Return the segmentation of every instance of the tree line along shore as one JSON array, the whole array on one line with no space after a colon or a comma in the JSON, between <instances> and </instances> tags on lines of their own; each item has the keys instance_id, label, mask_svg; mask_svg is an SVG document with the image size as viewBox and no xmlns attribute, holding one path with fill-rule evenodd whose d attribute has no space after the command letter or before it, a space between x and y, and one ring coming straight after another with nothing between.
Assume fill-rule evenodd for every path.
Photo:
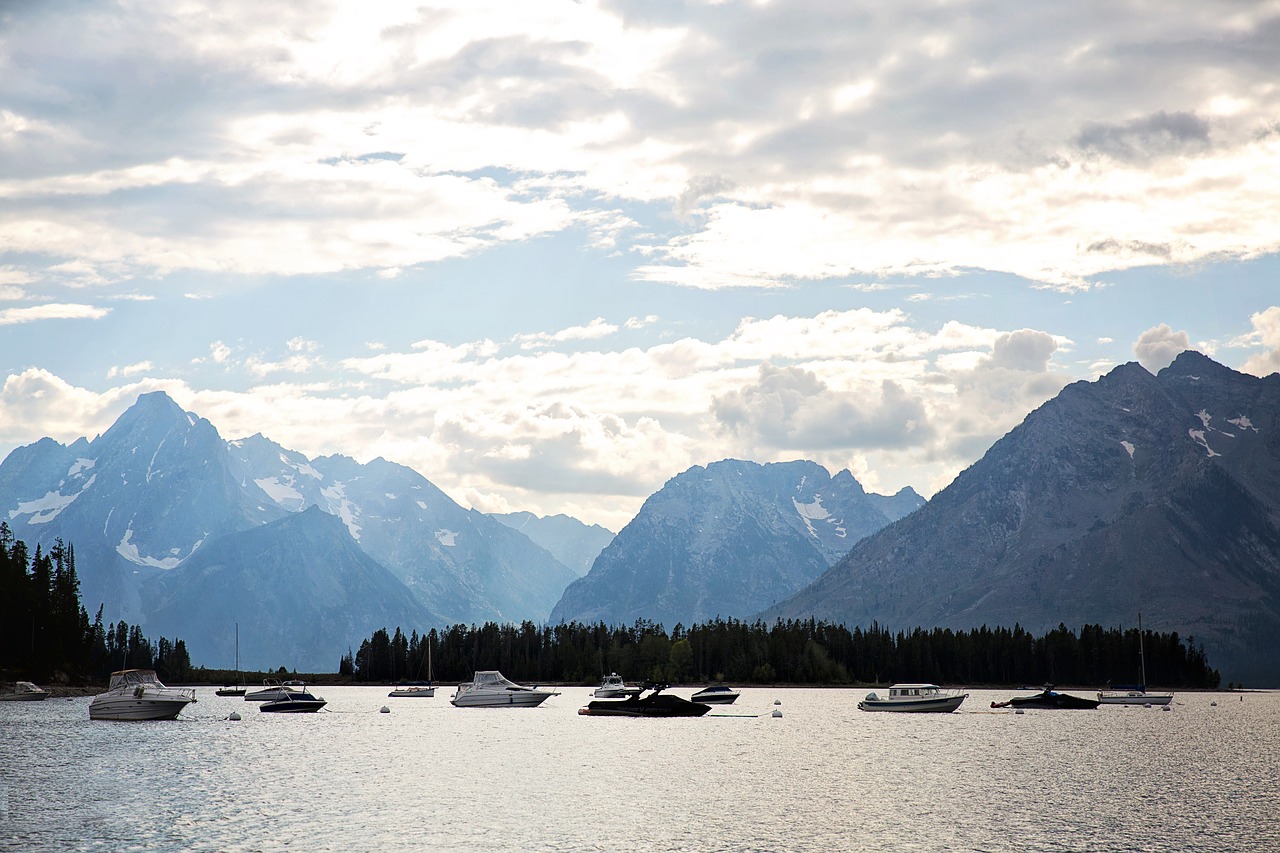
<instances>
[{"instance_id":1,"label":"tree line along shore","mask_svg":"<svg viewBox=\"0 0 1280 853\"><path fill-rule=\"evenodd\" d=\"M466 681L477 670L497 669L516 681L567 684L596 684L603 674L616 672L629 681L679 684L722 681L744 684L829 686L910 682L995 686L1056 684L1097 686L1138 682L1141 652L1150 684L1179 689L1217 689L1221 678L1195 640L1170 633L1086 625L1077 631L1062 625L1039 636L1015 625L958 630L941 628L892 631L885 626L851 627L809 619L765 622L718 619L669 629L644 619L622 626L599 623L453 625L424 631L380 628L337 662L337 672L306 674L315 683L392 683L405 680ZM155 669L162 680L177 683L225 683L239 676L247 680L298 675L285 669L240 672L193 665L182 639L150 641L138 625L104 624L101 605L92 621L81 603L73 546L59 540L45 553L38 545L33 553L0 521L0 677L55 682L74 692L78 686L104 682L111 671L127 667Z\"/></svg>"}]
</instances>

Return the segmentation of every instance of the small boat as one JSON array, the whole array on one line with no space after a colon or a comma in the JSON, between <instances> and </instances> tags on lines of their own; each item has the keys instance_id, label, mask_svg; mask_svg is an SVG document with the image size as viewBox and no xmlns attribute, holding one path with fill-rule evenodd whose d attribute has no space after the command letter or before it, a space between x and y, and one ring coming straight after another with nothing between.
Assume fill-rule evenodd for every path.
<instances>
[{"instance_id":1,"label":"small boat","mask_svg":"<svg viewBox=\"0 0 1280 853\"><path fill-rule=\"evenodd\" d=\"M1054 691L1051 685L1047 685L1042 692L1029 697L1014 697L1002 703L992 702L990 707L995 708L1012 707L1016 709L1034 708L1039 709L1096 709L1101 703L1097 700L1088 699Z\"/></svg>"},{"instance_id":2,"label":"small boat","mask_svg":"<svg viewBox=\"0 0 1280 853\"><path fill-rule=\"evenodd\" d=\"M388 697L403 698L430 698L435 696L435 687L427 682L401 682L397 687L388 693Z\"/></svg>"},{"instance_id":3,"label":"small boat","mask_svg":"<svg viewBox=\"0 0 1280 853\"><path fill-rule=\"evenodd\" d=\"M579 715L596 716L616 716L665 718L678 717L699 717L711 710L711 706L705 703L689 701L677 696L661 693L668 686L664 684L648 684L643 688L637 688L640 692L621 698L593 700L578 711ZM649 694L641 695L643 690L650 690Z\"/></svg>"},{"instance_id":4,"label":"small boat","mask_svg":"<svg viewBox=\"0 0 1280 853\"><path fill-rule=\"evenodd\" d=\"M395 689L388 693L388 697L401 698L432 698L435 694L435 688L433 684L433 676L431 664L431 650L430 641L428 641L427 657L428 681L401 682ZM421 660L418 675L421 676Z\"/></svg>"},{"instance_id":5,"label":"small boat","mask_svg":"<svg viewBox=\"0 0 1280 853\"><path fill-rule=\"evenodd\" d=\"M536 707L547 699L560 693L534 687L522 686L508 680L498 671L478 671L474 673L472 682L460 684L450 701L455 707Z\"/></svg>"},{"instance_id":6,"label":"small boat","mask_svg":"<svg viewBox=\"0 0 1280 853\"><path fill-rule=\"evenodd\" d=\"M169 688L159 681L154 670L146 669L130 669L111 673L108 691L94 697L89 706L90 720L174 720L186 706L197 701L193 689Z\"/></svg>"},{"instance_id":7,"label":"small boat","mask_svg":"<svg viewBox=\"0 0 1280 853\"><path fill-rule=\"evenodd\" d=\"M1158 693L1148 692L1145 688L1145 684L1135 686L1116 686L1110 689L1098 693L1099 702L1104 705L1168 705L1173 699L1173 693Z\"/></svg>"},{"instance_id":8,"label":"small boat","mask_svg":"<svg viewBox=\"0 0 1280 853\"><path fill-rule=\"evenodd\" d=\"M13 693L0 695L0 701L41 701L51 696L50 692L41 688L29 681L16 681Z\"/></svg>"},{"instance_id":9,"label":"small boat","mask_svg":"<svg viewBox=\"0 0 1280 853\"><path fill-rule=\"evenodd\" d=\"M625 698L631 696L638 696L642 691L641 687L627 685L621 676L616 673L611 673L603 678L601 684L591 693L595 697L601 699L610 699Z\"/></svg>"},{"instance_id":10,"label":"small boat","mask_svg":"<svg viewBox=\"0 0 1280 853\"><path fill-rule=\"evenodd\" d=\"M1139 653L1142 684L1132 686L1117 686L1098 692L1098 699L1101 704L1114 705L1168 705L1173 699L1173 693L1149 693L1146 688L1145 660L1141 614L1138 613Z\"/></svg>"},{"instance_id":11,"label":"small boat","mask_svg":"<svg viewBox=\"0 0 1280 853\"><path fill-rule=\"evenodd\" d=\"M280 698L264 701L260 708L260 712L307 713L318 711L327 704L326 700L313 694L300 682L287 682L290 686Z\"/></svg>"},{"instance_id":12,"label":"small boat","mask_svg":"<svg viewBox=\"0 0 1280 853\"><path fill-rule=\"evenodd\" d=\"M291 680L281 683L278 679L266 678L263 682L263 688L244 694L245 701L275 701L285 698L291 692L300 687L305 687L302 681Z\"/></svg>"},{"instance_id":13,"label":"small boat","mask_svg":"<svg viewBox=\"0 0 1280 853\"><path fill-rule=\"evenodd\" d=\"M215 691L217 696L244 696L246 693L243 677L240 673L238 659L238 622L235 627L235 669L237 676L237 682L234 684L227 684Z\"/></svg>"},{"instance_id":14,"label":"small boat","mask_svg":"<svg viewBox=\"0 0 1280 853\"><path fill-rule=\"evenodd\" d=\"M723 685L717 685L707 687L694 693L691 698L692 702L707 704L732 704L740 695L739 691Z\"/></svg>"},{"instance_id":15,"label":"small boat","mask_svg":"<svg viewBox=\"0 0 1280 853\"><path fill-rule=\"evenodd\" d=\"M908 712L912 713L929 712L948 713L957 709L969 695L964 693L941 690L937 685L920 683L890 685L888 697L882 698L872 691L858 705L859 709L867 711Z\"/></svg>"}]
</instances>

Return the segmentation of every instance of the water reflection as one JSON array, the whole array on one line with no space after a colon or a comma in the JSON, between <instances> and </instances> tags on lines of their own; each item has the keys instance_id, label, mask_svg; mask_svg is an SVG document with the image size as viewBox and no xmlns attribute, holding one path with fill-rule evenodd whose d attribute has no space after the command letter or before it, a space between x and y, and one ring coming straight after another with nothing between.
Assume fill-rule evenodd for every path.
<instances>
[{"instance_id":1,"label":"water reflection","mask_svg":"<svg viewBox=\"0 0 1280 853\"><path fill-rule=\"evenodd\" d=\"M975 691L959 712L947 715L868 714L855 708L865 690L744 689L742 699L703 718L661 720L578 716L591 691L575 687L533 709L456 709L443 689L435 699L387 700L385 688L325 688L328 712L302 716L259 714L256 705L201 689L199 701L174 722L106 723L87 720L88 698L0 705L0 845L26 850L356 851L389 849L483 850L1135 850L1280 849L1280 694L1180 694L1170 710L1112 707L1089 711L992 712L988 705L1010 691ZM780 698L782 719L769 716Z\"/></svg>"}]
</instances>

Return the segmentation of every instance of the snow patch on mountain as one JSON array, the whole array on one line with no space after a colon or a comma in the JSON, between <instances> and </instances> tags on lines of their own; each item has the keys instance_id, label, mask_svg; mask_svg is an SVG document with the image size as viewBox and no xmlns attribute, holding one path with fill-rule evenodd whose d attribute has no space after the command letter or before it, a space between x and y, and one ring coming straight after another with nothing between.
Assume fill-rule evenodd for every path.
<instances>
[{"instance_id":1,"label":"snow patch on mountain","mask_svg":"<svg viewBox=\"0 0 1280 853\"><path fill-rule=\"evenodd\" d=\"M8 514L11 521L21 515L33 515L27 522L32 525L46 523L55 518L96 481L96 475L92 475L86 483L75 493L68 495L63 495L60 489L46 493L43 497L33 501L19 502L17 508Z\"/></svg>"},{"instance_id":2,"label":"snow patch on mountain","mask_svg":"<svg viewBox=\"0 0 1280 853\"><path fill-rule=\"evenodd\" d=\"M181 558L172 556L161 559L144 556L140 553L137 546L131 542L133 531L130 526L125 532L121 540L116 547L116 552L125 559L134 564L149 566L165 570L173 569L181 563Z\"/></svg>"},{"instance_id":3,"label":"snow patch on mountain","mask_svg":"<svg viewBox=\"0 0 1280 853\"><path fill-rule=\"evenodd\" d=\"M803 504L792 498L792 503L797 513L803 520L810 534L816 538L818 534L814 527L812 521L830 520L830 513L822 504L821 496L815 496L811 503Z\"/></svg>"},{"instance_id":4,"label":"snow patch on mountain","mask_svg":"<svg viewBox=\"0 0 1280 853\"><path fill-rule=\"evenodd\" d=\"M1195 414L1201 421L1204 429L1209 429L1209 423L1212 417L1206 410L1202 409Z\"/></svg>"},{"instance_id":5,"label":"snow patch on mountain","mask_svg":"<svg viewBox=\"0 0 1280 853\"><path fill-rule=\"evenodd\" d=\"M1253 430L1254 432L1258 432L1257 427L1252 423L1248 417L1243 414L1236 418L1228 420L1228 422L1243 430Z\"/></svg>"},{"instance_id":6,"label":"snow patch on mountain","mask_svg":"<svg viewBox=\"0 0 1280 853\"><path fill-rule=\"evenodd\" d=\"M1131 442L1122 440L1120 443L1127 452L1131 459L1134 457L1135 447Z\"/></svg>"},{"instance_id":7,"label":"snow patch on mountain","mask_svg":"<svg viewBox=\"0 0 1280 853\"><path fill-rule=\"evenodd\" d=\"M86 471L93 468L96 464L96 459L78 458L68 471L66 476L70 478L78 476L82 471Z\"/></svg>"},{"instance_id":8,"label":"snow patch on mountain","mask_svg":"<svg viewBox=\"0 0 1280 853\"><path fill-rule=\"evenodd\" d=\"M336 482L331 486L322 490L321 494L329 501L332 512L340 518L347 527L353 539L359 541L361 537L361 527L356 521L357 508L345 495L345 482Z\"/></svg>"},{"instance_id":9,"label":"snow patch on mountain","mask_svg":"<svg viewBox=\"0 0 1280 853\"><path fill-rule=\"evenodd\" d=\"M278 477L266 477L253 480L270 498L278 504L288 509L301 509L305 502L304 496L294 488L291 483L282 482Z\"/></svg>"},{"instance_id":10,"label":"snow patch on mountain","mask_svg":"<svg viewBox=\"0 0 1280 853\"><path fill-rule=\"evenodd\" d=\"M434 537L445 547L454 547L456 543L457 532L445 529L437 530Z\"/></svg>"},{"instance_id":11,"label":"snow patch on mountain","mask_svg":"<svg viewBox=\"0 0 1280 853\"><path fill-rule=\"evenodd\" d=\"M1206 450L1209 457L1215 457L1221 455L1210 447L1202 430L1187 430L1191 438L1199 444Z\"/></svg>"}]
</instances>

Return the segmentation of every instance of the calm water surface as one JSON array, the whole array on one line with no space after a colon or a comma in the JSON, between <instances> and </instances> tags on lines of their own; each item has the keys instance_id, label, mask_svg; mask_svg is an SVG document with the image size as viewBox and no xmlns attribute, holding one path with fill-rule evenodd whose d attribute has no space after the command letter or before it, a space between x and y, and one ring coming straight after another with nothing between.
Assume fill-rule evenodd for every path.
<instances>
[{"instance_id":1,"label":"calm water surface","mask_svg":"<svg viewBox=\"0 0 1280 853\"><path fill-rule=\"evenodd\" d=\"M455 709L443 687L434 699L388 699L387 688L317 689L331 704L319 715L261 715L255 702L216 697L208 687L176 722L127 723L88 721L88 698L0 704L0 850L399 851L677 851L944 850L967 851L1280 851L1280 693L1179 694L1169 710L1115 707L1089 711L991 711L990 701L1007 699L1014 691L974 691L958 712L947 715L870 714L855 709L865 690L745 689L738 702L697 720L657 720L580 717L590 691L569 687L537 709Z\"/></svg>"}]
</instances>

